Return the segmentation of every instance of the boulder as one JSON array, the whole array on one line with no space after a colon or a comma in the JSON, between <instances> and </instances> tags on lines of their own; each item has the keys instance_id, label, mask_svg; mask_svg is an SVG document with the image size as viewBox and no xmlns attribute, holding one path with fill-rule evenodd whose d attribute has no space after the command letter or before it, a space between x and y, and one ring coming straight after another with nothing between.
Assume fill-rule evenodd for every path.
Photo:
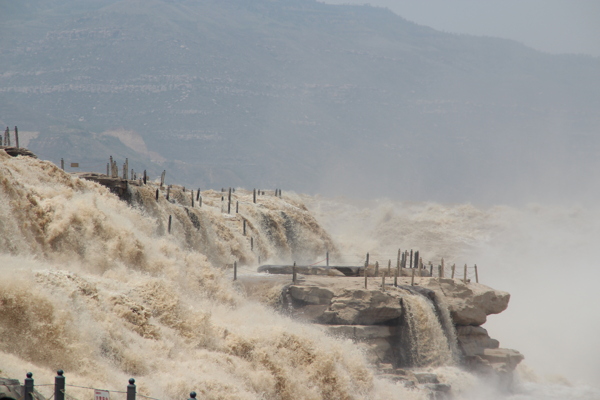
<instances>
[{"instance_id":1,"label":"boulder","mask_svg":"<svg viewBox=\"0 0 600 400\"><path fill-rule=\"evenodd\" d=\"M471 282L467 284L458 279L446 279L432 278L420 284L436 292L446 302L454 324L463 326L472 325L478 326L486 322L487 315L500 313L506 309L510 298L510 294L506 292L496 290L481 284Z\"/></svg>"},{"instance_id":2,"label":"boulder","mask_svg":"<svg viewBox=\"0 0 600 400\"><path fill-rule=\"evenodd\" d=\"M370 325L329 325L325 327L329 333L335 336L342 336L354 340L363 341L378 338L388 338L392 335L390 326Z\"/></svg>"},{"instance_id":3,"label":"boulder","mask_svg":"<svg viewBox=\"0 0 600 400\"><path fill-rule=\"evenodd\" d=\"M369 325L385 323L398 318L402 315L402 309L401 298L397 293L391 292L384 292L377 290L369 290L360 289L356 290L343 290L335 295L332 299L330 307L324 312L319 322L328 324L345 325Z\"/></svg>"},{"instance_id":4,"label":"boulder","mask_svg":"<svg viewBox=\"0 0 600 400\"><path fill-rule=\"evenodd\" d=\"M470 357L484 354L484 350L489 349L496 349L500 346L498 341L489 337L486 329L478 326L457 326L456 330L459 347L465 357Z\"/></svg>"},{"instance_id":5,"label":"boulder","mask_svg":"<svg viewBox=\"0 0 600 400\"><path fill-rule=\"evenodd\" d=\"M289 287L288 292L292 298L294 300L302 303L316 305L329 305L334 295L333 291L326 288L314 286L297 286L293 285Z\"/></svg>"}]
</instances>

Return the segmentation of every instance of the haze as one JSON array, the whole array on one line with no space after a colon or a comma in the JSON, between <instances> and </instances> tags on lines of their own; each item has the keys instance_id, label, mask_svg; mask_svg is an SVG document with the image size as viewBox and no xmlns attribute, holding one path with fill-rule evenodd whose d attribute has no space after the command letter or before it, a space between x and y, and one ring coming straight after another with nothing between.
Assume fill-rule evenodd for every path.
<instances>
[{"instance_id":1,"label":"haze","mask_svg":"<svg viewBox=\"0 0 600 400\"><path fill-rule=\"evenodd\" d=\"M380 7L386 7L403 17L414 22L447 32L468 34L512 39L544 52L555 53L573 53L600 56L600 2L593 0L516 0L490 1L462 0L429 0L425 1L403 0L325 0L331 4L369 4Z\"/></svg>"}]
</instances>

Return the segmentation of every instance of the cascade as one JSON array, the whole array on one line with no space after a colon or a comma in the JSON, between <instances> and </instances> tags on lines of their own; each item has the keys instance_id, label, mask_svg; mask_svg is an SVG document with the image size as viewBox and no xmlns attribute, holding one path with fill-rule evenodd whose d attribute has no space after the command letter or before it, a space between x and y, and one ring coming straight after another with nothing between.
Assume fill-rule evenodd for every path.
<instances>
[{"instance_id":1,"label":"cascade","mask_svg":"<svg viewBox=\"0 0 600 400\"><path fill-rule=\"evenodd\" d=\"M397 361L400 366L413 367L421 367L455 365L458 360L458 352L456 336L447 308L443 303L436 301L435 293L412 288L405 286L407 295L402 298L404 309L404 315L399 324L398 334L399 338L396 347Z\"/></svg>"}]
</instances>

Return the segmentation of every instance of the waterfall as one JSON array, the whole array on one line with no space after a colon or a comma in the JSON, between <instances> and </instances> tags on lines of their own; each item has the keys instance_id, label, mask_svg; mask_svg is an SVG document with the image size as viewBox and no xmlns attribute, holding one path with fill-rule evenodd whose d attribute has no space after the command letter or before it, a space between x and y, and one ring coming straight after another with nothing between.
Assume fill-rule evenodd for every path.
<instances>
[{"instance_id":1,"label":"waterfall","mask_svg":"<svg viewBox=\"0 0 600 400\"><path fill-rule=\"evenodd\" d=\"M418 291L412 288L404 287L406 294L403 298L404 316L400 323L398 331L398 341L396 350L399 366L419 367L453 365L458 362L458 353L456 335L447 308L442 302L436 301L433 292L427 291L427 295L421 293L422 289Z\"/></svg>"}]
</instances>

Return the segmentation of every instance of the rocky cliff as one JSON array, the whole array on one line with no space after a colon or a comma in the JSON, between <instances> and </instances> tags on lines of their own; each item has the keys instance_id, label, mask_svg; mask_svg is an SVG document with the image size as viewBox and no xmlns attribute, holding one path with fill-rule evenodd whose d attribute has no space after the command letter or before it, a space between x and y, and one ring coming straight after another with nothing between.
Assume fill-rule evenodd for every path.
<instances>
[{"instance_id":1,"label":"rocky cliff","mask_svg":"<svg viewBox=\"0 0 600 400\"><path fill-rule=\"evenodd\" d=\"M307 275L300 275L294 283L289 275L265 275L262 279L255 276L241 280L241 284L251 296L269 300L271 304L299 319L320 325L332 335L350 339L366 349L370 362L379 367L381 373L392 379L403 381L407 385L427 385L436 393L446 393L449 389L439 383L436 377L421 373L418 368L447 365L459 365L477 373L493 376L505 387L511 384L513 371L524 357L516 350L500 348L497 340L490 338L483 325L488 315L500 313L507 308L510 297L508 293L490 288L484 285L459 279L419 277L412 286L410 278L399 277L396 285L382 283L382 277L348 277L337 273L325 274L326 268L308 269L297 268ZM273 272L292 272L290 267L270 267ZM263 296L268 291L272 296ZM278 291L281 296L274 296Z\"/></svg>"}]
</instances>

